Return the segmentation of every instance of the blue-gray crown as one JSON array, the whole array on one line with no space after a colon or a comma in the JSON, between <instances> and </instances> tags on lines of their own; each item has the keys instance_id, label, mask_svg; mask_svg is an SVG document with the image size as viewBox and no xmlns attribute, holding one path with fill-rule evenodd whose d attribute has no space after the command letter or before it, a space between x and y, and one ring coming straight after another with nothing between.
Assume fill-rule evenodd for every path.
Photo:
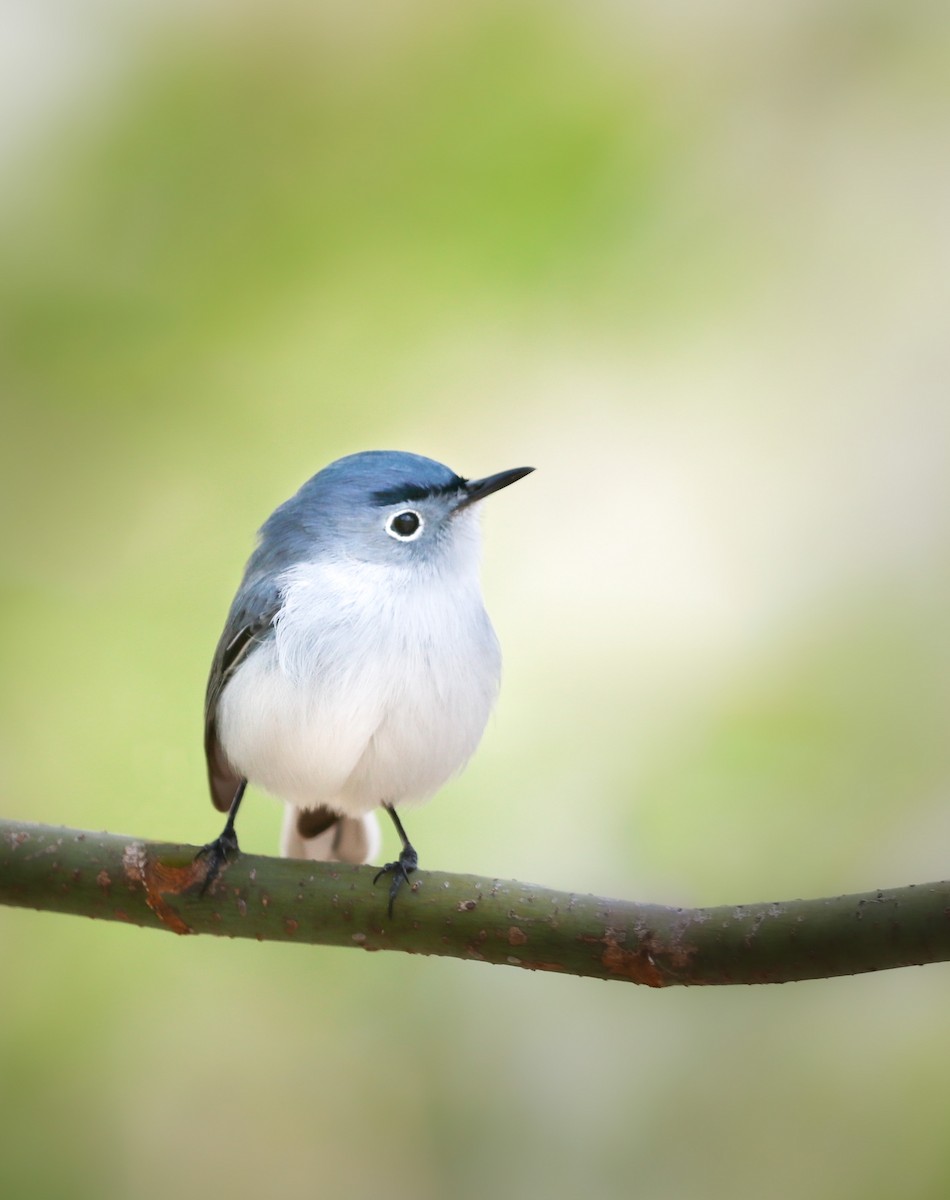
<instances>
[{"instance_id":1,"label":"blue-gray crown","mask_svg":"<svg viewBox=\"0 0 950 1200\"><path fill-rule=\"evenodd\" d=\"M311 479L304 488L327 488L346 493L354 499L362 498L380 506L412 500L421 500L428 496L455 492L465 487L465 480L443 464L421 455L397 451L365 451L336 460Z\"/></svg>"}]
</instances>

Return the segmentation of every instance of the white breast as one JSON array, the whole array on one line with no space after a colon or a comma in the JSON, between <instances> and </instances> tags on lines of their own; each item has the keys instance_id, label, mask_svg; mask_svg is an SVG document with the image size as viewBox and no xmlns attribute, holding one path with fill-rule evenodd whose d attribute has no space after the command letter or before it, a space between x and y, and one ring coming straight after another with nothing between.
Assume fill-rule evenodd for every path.
<instances>
[{"instance_id":1,"label":"white breast","mask_svg":"<svg viewBox=\"0 0 950 1200\"><path fill-rule=\"evenodd\" d=\"M219 704L218 732L228 760L254 783L301 808L321 803L345 815L358 816L384 803L406 805L426 799L463 766L478 744L497 692L501 656L473 574L425 571L346 560L327 564L303 564L284 579L284 604L276 620L276 637L253 652L225 688Z\"/></svg>"}]
</instances>

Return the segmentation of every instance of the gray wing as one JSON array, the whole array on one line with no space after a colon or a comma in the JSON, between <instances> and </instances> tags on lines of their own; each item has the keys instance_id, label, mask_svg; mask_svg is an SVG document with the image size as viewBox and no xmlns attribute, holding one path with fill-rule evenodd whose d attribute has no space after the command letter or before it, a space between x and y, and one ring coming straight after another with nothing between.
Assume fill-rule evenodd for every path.
<instances>
[{"instance_id":1,"label":"gray wing","mask_svg":"<svg viewBox=\"0 0 950 1200\"><path fill-rule=\"evenodd\" d=\"M242 777L229 763L218 740L216 724L217 708L223 689L238 667L255 647L273 635L273 622L283 602L277 584L271 579L243 583L235 599L216 649L207 686L205 708L205 748L211 798L217 809L227 812Z\"/></svg>"},{"instance_id":2,"label":"gray wing","mask_svg":"<svg viewBox=\"0 0 950 1200\"><path fill-rule=\"evenodd\" d=\"M273 512L259 532L259 541L246 566L243 579L233 602L214 656L206 693L205 718L205 745L212 801L221 812L228 810L242 777L226 759L217 737L216 722L217 709L223 689L240 664L254 648L274 635L273 622L283 603L282 591L278 582L288 569L312 556L324 522L324 513L312 494L315 477Z\"/></svg>"}]
</instances>

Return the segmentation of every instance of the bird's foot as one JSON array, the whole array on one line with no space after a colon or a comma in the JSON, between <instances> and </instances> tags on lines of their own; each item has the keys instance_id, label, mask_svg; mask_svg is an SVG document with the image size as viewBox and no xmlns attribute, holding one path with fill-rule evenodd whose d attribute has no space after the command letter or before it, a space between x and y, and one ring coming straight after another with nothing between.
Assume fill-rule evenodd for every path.
<instances>
[{"instance_id":1,"label":"bird's foot","mask_svg":"<svg viewBox=\"0 0 950 1200\"><path fill-rule=\"evenodd\" d=\"M219 837L199 849L195 857L196 862L201 859L205 860L207 865L205 874L199 894L204 895L215 880L224 866L239 855L240 851L237 836L233 828L226 827Z\"/></svg>"},{"instance_id":2,"label":"bird's foot","mask_svg":"<svg viewBox=\"0 0 950 1200\"><path fill-rule=\"evenodd\" d=\"M416 870L418 865L418 856L416 851L410 844L406 843L401 851L397 860L385 864L376 874L373 881L374 885L384 875L392 875L389 892L388 914L392 920L394 902L399 891L403 884L410 882L409 875Z\"/></svg>"}]
</instances>

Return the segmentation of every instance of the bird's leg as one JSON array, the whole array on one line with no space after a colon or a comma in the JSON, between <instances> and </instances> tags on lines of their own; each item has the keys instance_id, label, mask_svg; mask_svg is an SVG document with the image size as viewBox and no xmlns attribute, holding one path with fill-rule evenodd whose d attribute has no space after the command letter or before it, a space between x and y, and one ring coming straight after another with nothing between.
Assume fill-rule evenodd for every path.
<instances>
[{"instance_id":1,"label":"bird's leg","mask_svg":"<svg viewBox=\"0 0 950 1200\"><path fill-rule=\"evenodd\" d=\"M391 818L402 843L402 847L398 859L384 865L374 878L374 885L383 875L391 874L393 878L390 885L388 911L390 919L392 918L394 901L403 883L408 883L410 874L418 868L418 854L409 841L401 822L393 806L387 804L383 806Z\"/></svg>"},{"instance_id":2,"label":"bird's leg","mask_svg":"<svg viewBox=\"0 0 950 1200\"><path fill-rule=\"evenodd\" d=\"M202 896L217 877L222 867L240 852L235 827L235 821L248 781L243 778L238 785L229 808L225 825L220 835L213 841L200 848L195 859L204 858L209 864L201 889Z\"/></svg>"}]
</instances>

